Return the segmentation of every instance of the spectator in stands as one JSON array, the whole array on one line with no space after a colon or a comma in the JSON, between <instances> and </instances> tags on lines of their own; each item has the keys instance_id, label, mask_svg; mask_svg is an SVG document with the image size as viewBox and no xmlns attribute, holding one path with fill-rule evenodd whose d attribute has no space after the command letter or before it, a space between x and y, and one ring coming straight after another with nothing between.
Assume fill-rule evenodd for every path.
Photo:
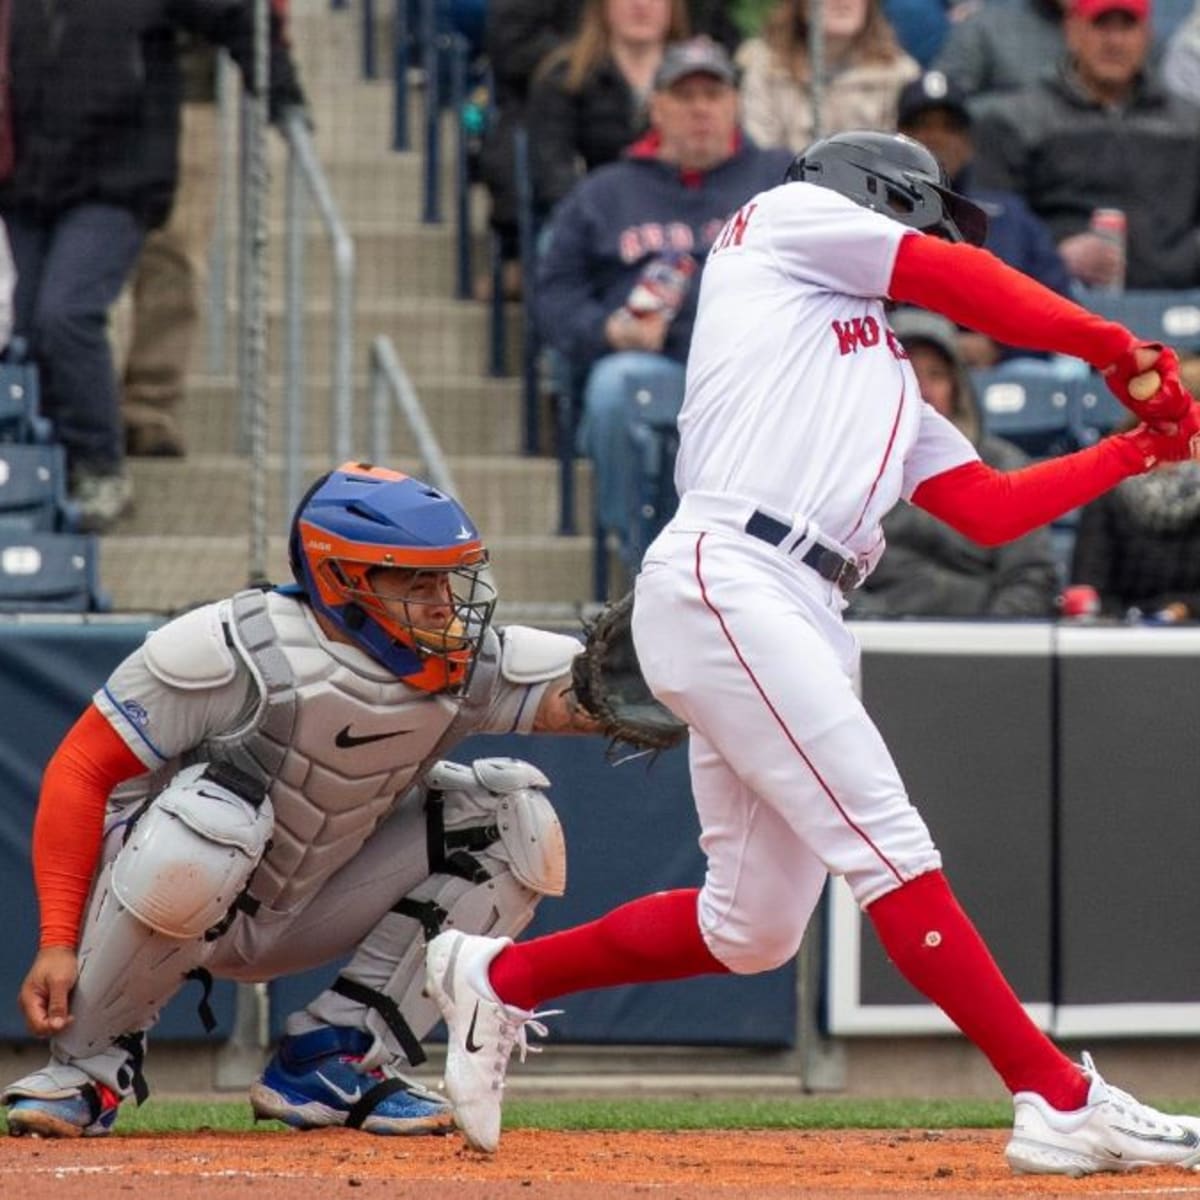
<instances>
[{"instance_id":1,"label":"spectator in stands","mask_svg":"<svg viewBox=\"0 0 1200 1200\"><path fill-rule=\"evenodd\" d=\"M48 6L38 0L15 0L12 8L11 105L16 151L13 173L0 187L0 213L8 226L18 277L15 302L16 332L27 335L43 375L42 399L69 456L72 492L86 530L106 530L132 501L132 483L126 471L114 365L107 330L107 314L138 257L146 232L162 223L170 212L176 180L180 90L177 31L185 28L229 48L247 71L252 67L253 4L246 0L146 0L133 7L124 0L91 0L88 4ZM285 46L275 37L272 52L272 107L274 113L304 100Z\"/></svg>"},{"instance_id":2,"label":"spectator in stands","mask_svg":"<svg viewBox=\"0 0 1200 1200\"><path fill-rule=\"evenodd\" d=\"M990 216L985 247L1009 264L1059 293L1067 296L1072 282L1047 228L1016 192L976 187L972 166L975 156L972 123L965 94L941 72L930 71L903 87L897 105L898 130L922 143L936 156L950 178L952 188L983 206ZM969 367L989 367L1017 352L1006 349L985 335L964 329L959 335L959 350Z\"/></svg>"},{"instance_id":3,"label":"spectator in stands","mask_svg":"<svg viewBox=\"0 0 1200 1200\"><path fill-rule=\"evenodd\" d=\"M889 131L895 127L897 93L901 85L919 74L920 66L901 49L878 0L835 0L825 6L823 19L826 77L822 82L822 135L858 128ZM768 14L762 37L749 39L740 49L742 116L745 131L760 145L804 149L816 136L811 96L808 0L782 0Z\"/></svg>"},{"instance_id":4,"label":"spectator in stands","mask_svg":"<svg viewBox=\"0 0 1200 1200\"><path fill-rule=\"evenodd\" d=\"M858 617L1047 617L1054 614L1059 581L1049 532L1043 527L1013 542L993 547L982 547L916 507L900 503L882 522L888 548L862 588L852 594L851 613ZM958 350L957 329L945 317L915 309L897 309L888 319L908 354L925 402L951 421L976 445L983 463L1003 471L1017 470L1029 461L1015 445L983 432L979 407L965 363Z\"/></svg>"},{"instance_id":5,"label":"spectator in stands","mask_svg":"<svg viewBox=\"0 0 1200 1200\"><path fill-rule=\"evenodd\" d=\"M951 28L933 66L953 80L974 101L993 94L1011 92L1033 84L1054 70L1064 51L1063 14L1069 0L1016 0L1011 3L984 3Z\"/></svg>"},{"instance_id":6,"label":"spectator in stands","mask_svg":"<svg viewBox=\"0 0 1200 1200\"><path fill-rule=\"evenodd\" d=\"M539 66L553 50L568 40L577 27L582 0L560 3L556 0L489 0L485 22L485 45L492 72L494 114L484 135L480 161L480 174L489 192L491 205L490 221L504 260L504 291L512 299L520 294L517 198L514 170L513 133L525 123L531 82ZM482 300L490 297L491 281L489 274L476 283L476 296Z\"/></svg>"},{"instance_id":7,"label":"spectator in stands","mask_svg":"<svg viewBox=\"0 0 1200 1200\"><path fill-rule=\"evenodd\" d=\"M1158 74L1146 64L1150 44L1149 0L1075 0L1065 23L1068 53L1058 74L1026 89L979 114L977 183L1019 191L1051 230L1071 276L1086 287L1113 285L1122 270L1120 250L1088 229L1095 208L1120 208L1128 223L1125 281L1130 288L1168 288L1195 285L1200 277L1200 110L1164 89Z\"/></svg>"},{"instance_id":8,"label":"spectator in stands","mask_svg":"<svg viewBox=\"0 0 1200 1200\"><path fill-rule=\"evenodd\" d=\"M623 381L628 371L682 377L695 313L697 279L693 275L672 320L667 310L634 315L626 303L646 268L668 252L683 253L701 262L728 216L751 196L782 181L791 153L757 148L740 134L738 123L734 65L722 47L703 37L671 47L659 68L650 105L652 131L620 160L586 177L571 192L552 220L549 240L539 260L536 314L540 334L586 382L579 448L594 458L598 517L602 528L625 538L626 502L632 484L622 440Z\"/></svg>"},{"instance_id":9,"label":"spectator in stands","mask_svg":"<svg viewBox=\"0 0 1200 1200\"><path fill-rule=\"evenodd\" d=\"M1168 464L1152 472L1128 480L1083 508L1076 536L1071 572L1073 587L1091 587L1097 594L1102 615L1139 618L1158 624L1200 620L1200 462Z\"/></svg>"},{"instance_id":10,"label":"spectator in stands","mask_svg":"<svg viewBox=\"0 0 1200 1200\"><path fill-rule=\"evenodd\" d=\"M551 53L535 79L530 95L529 126L534 193L539 215L547 213L570 191L580 176L580 163L587 172L611 161L646 131L651 87L667 43L686 37L690 29L686 0L585 0L578 36Z\"/></svg>"},{"instance_id":11,"label":"spectator in stands","mask_svg":"<svg viewBox=\"0 0 1200 1200\"><path fill-rule=\"evenodd\" d=\"M207 267L208 244L213 230L217 195L213 171L219 153L216 104L216 53L210 42L185 34L180 59L183 75L184 100L181 110L178 182L169 218L163 225L148 232L136 264L115 311L121 388L121 410L126 454L134 456L179 457L186 452L178 415L185 393L186 378L200 318Z\"/></svg>"}]
</instances>

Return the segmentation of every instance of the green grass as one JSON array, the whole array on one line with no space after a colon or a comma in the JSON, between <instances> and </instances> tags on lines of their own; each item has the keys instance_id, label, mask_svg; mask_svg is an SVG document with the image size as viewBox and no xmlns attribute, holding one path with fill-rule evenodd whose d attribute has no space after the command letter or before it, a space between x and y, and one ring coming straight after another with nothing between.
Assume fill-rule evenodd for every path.
<instances>
[{"instance_id":1,"label":"green grass","mask_svg":"<svg viewBox=\"0 0 1200 1200\"><path fill-rule=\"evenodd\" d=\"M807 1097L758 1099L748 1097L712 1099L693 1098L511 1099L505 1108L505 1127L550 1130L631 1130L917 1128L1002 1127L1011 1120L1011 1107L1005 1102L893 1101L866 1101ZM257 1129L263 1132L284 1130L278 1122L255 1123L245 1100L206 1102L154 1097L142 1108L124 1105L116 1131L124 1133L180 1133L201 1129L234 1132Z\"/></svg>"},{"instance_id":2,"label":"green grass","mask_svg":"<svg viewBox=\"0 0 1200 1200\"><path fill-rule=\"evenodd\" d=\"M1011 1121L1011 1106L1007 1101L875 1100L799 1096L784 1098L688 1098L510 1099L505 1108L506 1129L574 1130L698 1130L775 1129L780 1130L1005 1128ZM184 1133L198 1130L279 1132L285 1128L277 1122L254 1123L245 1100L206 1102L154 1097L145 1107L124 1106L117 1128L118 1133ZM1165 1103L1167 1110L1200 1115L1200 1101Z\"/></svg>"}]
</instances>

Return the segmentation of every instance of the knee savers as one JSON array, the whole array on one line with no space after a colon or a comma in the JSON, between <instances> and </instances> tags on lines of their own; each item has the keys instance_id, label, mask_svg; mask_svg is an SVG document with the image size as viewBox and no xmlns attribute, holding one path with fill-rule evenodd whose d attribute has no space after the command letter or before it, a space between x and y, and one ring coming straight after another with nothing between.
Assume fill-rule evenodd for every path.
<instances>
[{"instance_id":1,"label":"knee savers","mask_svg":"<svg viewBox=\"0 0 1200 1200\"><path fill-rule=\"evenodd\" d=\"M531 920L542 895L562 895L566 878L565 839L553 807L541 790L550 782L536 767L517 759L479 759L469 766L440 761L425 775L430 876L400 900L369 934L332 989L308 1007L311 1014L330 1023L360 1023L375 1039L363 1063L369 1069L406 1058L413 1066L425 1060L419 1042L440 1018L436 1006L424 993L425 942L449 927L476 934L516 937ZM338 996L354 1000L349 1007Z\"/></svg>"},{"instance_id":2,"label":"knee savers","mask_svg":"<svg viewBox=\"0 0 1200 1200\"><path fill-rule=\"evenodd\" d=\"M119 903L144 924L169 938L186 939L201 936L225 916L242 891L266 849L272 826L272 808L262 789L240 774L220 765L196 764L181 771L147 809L113 862L112 891Z\"/></svg>"},{"instance_id":3,"label":"knee savers","mask_svg":"<svg viewBox=\"0 0 1200 1200\"><path fill-rule=\"evenodd\" d=\"M79 949L79 975L71 998L72 1024L53 1041L56 1058L65 1061L107 1053L119 1037L147 1028L189 975L210 957L215 943L203 936L229 914L265 851L272 825L272 809L258 784L238 772L218 764L196 764L178 773L140 816L125 844L100 874L90 900Z\"/></svg>"},{"instance_id":4,"label":"knee savers","mask_svg":"<svg viewBox=\"0 0 1200 1200\"><path fill-rule=\"evenodd\" d=\"M540 789L549 786L549 781L539 769L521 760L506 758L478 759L469 766L446 761L437 762L424 779L432 795L440 795L447 852L452 856L456 846L464 847L486 870L493 867L489 860L508 868L521 884L538 894L562 896L566 881L566 850L562 829L551 803Z\"/></svg>"}]
</instances>

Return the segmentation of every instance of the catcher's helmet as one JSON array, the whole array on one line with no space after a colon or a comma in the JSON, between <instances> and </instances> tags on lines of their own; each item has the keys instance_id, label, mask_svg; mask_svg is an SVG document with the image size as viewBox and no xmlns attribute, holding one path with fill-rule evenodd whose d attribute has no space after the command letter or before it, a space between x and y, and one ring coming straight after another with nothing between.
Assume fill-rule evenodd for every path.
<instances>
[{"instance_id":1,"label":"catcher's helmet","mask_svg":"<svg viewBox=\"0 0 1200 1200\"><path fill-rule=\"evenodd\" d=\"M791 162L785 177L787 181L804 181L832 189L863 207L881 213L905 225L953 241L981 245L987 233L987 215L981 207L950 189L946 174L932 153L923 145L903 135L866 131L842 132L815 142Z\"/></svg>"},{"instance_id":2,"label":"catcher's helmet","mask_svg":"<svg viewBox=\"0 0 1200 1200\"><path fill-rule=\"evenodd\" d=\"M431 693L464 687L497 600L485 549L475 526L457 501L425 483L397 472L359 463L347 463L317 480L298 506L291 525L289 556L293 575L314 608L348 638L411 685ZM399 589L390 579L385 595L376 589L372 574L384 568L412 573L401 577Z\"/></svg>"}]
</instances>

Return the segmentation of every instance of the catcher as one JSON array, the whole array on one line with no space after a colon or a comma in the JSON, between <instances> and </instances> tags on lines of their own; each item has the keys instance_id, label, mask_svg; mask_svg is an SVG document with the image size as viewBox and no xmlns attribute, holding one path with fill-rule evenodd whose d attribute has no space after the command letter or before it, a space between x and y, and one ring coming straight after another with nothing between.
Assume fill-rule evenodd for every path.
<instances>
[{"instance_id":1,"label":"catcher","mask_svg":"<svg viewBox=\"0 0 1200 1200\"><path fill-rule=\"evenodd\" d=\"M682 735L671 719L654 719L643 743L638 723L656 703L594 717L573 691L572 668L607 690L575 638L519 626L493 629L494 589L481 536L457 502L413 477L352 462L317 480L296 510L289 539L294 586L243 592L172 619L119 665L56 750L44 773L33 838L33 867L41 914L40 948L18 996L30 1031L50 1038L50 1061L4 1090L10 1133L60 1137L105 1135L126 1099L145 1100L145 1032L187 979L205 984L202 1018L212 977L259 982L353 955L331 986L289 1018L279 1048L249 1093L254 1114L301 1128L348 1126L379 1134L440 1133L453 1125L447 1103L402 1074L425 1058L419 1043L439 1016L422 991L425 941L444 927L510 937L526 927L541 896L561 894L566 880L564 839L540 770L517 759L489 758L464 766L441 758L474 732L608 733L655 750ZM621 657L621 634L606 620L606 653ZM625 612L626 665L635 669Z\"/></svg>"}]
</instances>

